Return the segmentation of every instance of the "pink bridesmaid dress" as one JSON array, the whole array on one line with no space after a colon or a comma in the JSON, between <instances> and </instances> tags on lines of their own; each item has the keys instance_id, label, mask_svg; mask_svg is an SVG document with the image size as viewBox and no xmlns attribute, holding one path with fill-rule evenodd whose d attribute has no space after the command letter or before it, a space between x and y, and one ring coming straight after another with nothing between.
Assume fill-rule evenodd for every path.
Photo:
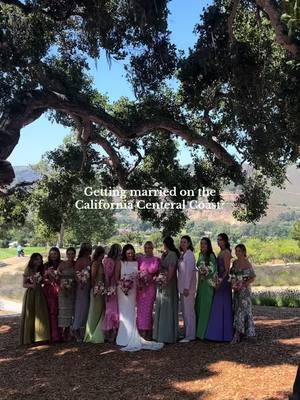
<instances>
[{"instance_id":1,"label":"pink bridesmaid dress","mask_svg":"<svg viewBox=\"0 0 300 400\"><path fill-rule=\"evenodd\" d=\"M118 329L119 325L119 313L118 306L117 291L116 294L109 296L105 296L106 303L105 314L102 326L103 330L108 331L115 329ZM109 282L109 286L116 287L115 271L116 261L111 258L105 257L103 260L103 264L104 270L105 280Z\"/></svg>"},{"instance_id":2,"label":"pink bridesmaid dress","mask_svg":"<svg viewBox=\"0 0 300 400\"><path fill-rule=\"evenodd\" d=\"M156 284L152 279L155 274L159 271L160 263L160 259L154 256L150 257L141 256L138 260L138 269L143 272L149 274L149 285L139 289L137 292L137 328L140 330L152 330L153 322L153 309L154 303L156 296Z\"/></svg>"}]
</instances>

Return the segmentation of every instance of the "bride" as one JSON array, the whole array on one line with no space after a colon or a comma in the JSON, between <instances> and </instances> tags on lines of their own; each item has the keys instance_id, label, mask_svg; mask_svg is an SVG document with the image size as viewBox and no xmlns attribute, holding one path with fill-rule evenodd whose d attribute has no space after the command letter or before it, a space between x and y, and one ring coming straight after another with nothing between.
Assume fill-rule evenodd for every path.
<instances>
[{"instance_id":1,"label":"bride","mask_svg":"<svg viewBox=\"0 0 300 400\"><path fill-rule=\"evenodd\" d=\"M128 278L129 285L133 286L128 291L119 285L118 286L117 291L119 310L119 327L116 342L119 346L125 346L121 349L124 351L153 350L158 350L162 348L164 344L145 340L139 335L136 324L136 277L138 270L138 264L135 258L135 250L131 244L126 244L123 249L119 274L120 278Z\"/></svg>"}]
</instances>

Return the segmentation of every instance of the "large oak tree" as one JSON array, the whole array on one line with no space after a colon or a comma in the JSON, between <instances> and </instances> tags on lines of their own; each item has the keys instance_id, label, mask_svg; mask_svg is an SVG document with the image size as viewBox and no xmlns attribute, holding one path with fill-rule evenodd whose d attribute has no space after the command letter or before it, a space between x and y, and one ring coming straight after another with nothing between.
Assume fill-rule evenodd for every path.
<instances>
[{"instance_id":1,"label":"large oak tree","mask_svg":"<svg viewBox=\"0 0 300 400\"><path fill-rule=\"evenodd\" d=\"M266 212L268 194L267 183L283 185L287 165L298 160L299 154L300 90L299 67L299 41L297 29L291 33L282 16L284 10L281 3L272 0L238 1L217 0L205 9L196 28L199 39L186 57L171 43L167 25L168 5L167 0L79 1L48 0L25 1L1 1L1 78L0 161L2 169L0 175L2 185L10 183L13 178L13 170L6 160L18 142L21 129L34 121L46 112L58 122L72 128L77 134L85 156L89 145L99 146L106 155L98 166L103 184L130 188L155 186L193 188L203 185L215 188L217 193L212 200L219 201L223 186L230 182L238 186L240 193L235 205L235 215L239 220L256 221ZM124 59L127 64L127 75L136 93L135 102L124 98L113 104L96 91L88 74L88 57L99 58L104 53L110 58ZM158 212L146 210L140 212L141 217L166 228L167 232L176 232L186 221L185 213L170 211ZM191 153L194 164L189 167L182 166L178 160L178 138L182 139ZM176 77L180 87L176 92L167 88L167 79ZM164 200L178 201L178 197Z\"/></svg>"}]
</instances>

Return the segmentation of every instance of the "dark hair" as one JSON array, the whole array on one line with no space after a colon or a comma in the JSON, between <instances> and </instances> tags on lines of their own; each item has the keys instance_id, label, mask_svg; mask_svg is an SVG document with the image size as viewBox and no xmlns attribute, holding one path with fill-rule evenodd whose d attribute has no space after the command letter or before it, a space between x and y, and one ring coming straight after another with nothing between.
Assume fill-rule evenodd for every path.
<instances>
[{"instance_id":1,"label":"dark hair","mask_svg":"<svg viewBox=\"0 0 300 400\"><path fill-rule=\"evenodd\" d=\"M189 250L194 251L194 247L193 246L191 237L187 235L185 235L181 237L181 241L183 239L187 240L189 245L188 249L191 249ZM181 246L180 249L182 252Z\"/></svg>"},{"instance_id":2,"label":"dark hair","mask_svg":"<svg viewBox=\"0 0 300 400\"><path fill-rule=\"evenodd\" d=\"M212 245L210 238L206 237L202 237L200 242L203 241L205 241L207 245L207 251L204 258L205 258L205 263L209 264L211 254L212 255L216 258L215 254L213 250Z\"/></svg>"},{"instance_id":3,"label":"dark hair","mask_svg":"<svg viewBox=\"0 0 300 400\"><path fill-rule=\"evenodd\" d=\"M75 253L76 256L76 251L75 247L69 247L68 249L67 247L66 254L70 251Z\"/></svg>"},{"instance_id":4,"label":"dark hair","mask_svg":"<svg viewBox=\"0 0 300 400\"><path fill-rule=\"evenodd\" d=\"M38 268L37 272L43 273L43 258L41 254L39 253L33 253L30 257L29 261L27 265L26 269L29 273L33 272L33 262L39 257L41 261L41 265Z\"/></svg>"},{"instance_id":5,"label":"dark hair","mask_svg":"<svg viewBox=\"0 0 300 400\"><path fill-rule=\"evenodd\" d=\"M127 252L129 250L133 250L135 254L135 250L132 244L127 244L123 247L122 251L121 260L123 261L127 261L126 251Z\"/></svg>"},{"instance_id":6,"label":"dark hair","mask_svg":"<svg viewBox=\"0 0 300 400\"><path fill-rule=\"evenodd\" d=\"M163 239L163 242L169 250L175 252L178 258L180 257L180 253L178 249L176 247L174 243L174 241L172 237L170 236L168 236Z\"/></svg>"},{"instance_id":7,"label":"dark hair","mask_svg":"<svg viewBox=\"0 0 300 400\"><path fill-rule=\"evenodd\" d=\"M245 245L243 244L239 244L235 246L235 249L239 249L238 248L242 250L244 253L246 257L247 255L247 250Z\"/></svg>"},{"instance_id":8,"label":"dark hair","mask_svg":"<svg viewBox=\"0 0 300 400\"><path fill-rule=\"evenodd\" d=\"M84 242L86 243L82 243L80 249L78 256L78 259L84 257L88 255L89 256L91 255L92 251L92 247L90 243Z\"/></svg>"},{"instance_id":9,"label":"dark hair","mask_svg":"<svg viewBox=\"0 0 300 400\"><path fill-rule=\"evenodd\" d=\"M225 243L225 248L229 250L231 253L231 249L229 239L227 234L225 233L222 233L218 234L218 238L219 236Z\"/></svg>"},{"instance_id":10,"label":"dark hair","mask_svg":"<svg viewBox=\"0 0 300 400\"><path fill-rule=\"evenodd\" d=\"M104 247L101 246L97 246L94 251L92 258L92 261L97 261L102 254L104 255L105 254L105 250Z\"/></svg>"},{"instance_id":11,"label":"dark hair","mask_svg":"<svg viewBox=\"0 0 300 400\"><path fill-rule=\"evenodd\" d=\"M110 248L109 252L108 253L107 257L112 259L115 260L122 254L122 248L120 244L116 243L114 243Z\"/></svg>"},{"instance_id":12,"label":"dark hair","mask_svg":"<svg viewBox=\"0 0 300 400\"><path fill-rule=\"evenodd\" d=\"M60 263L61 259L61 256L59 248L55 247L51 247L48 254L48 260L46 264L46 268L53 267L57 268ZM54 264L52 260L50 258L50 254L51 252L55 252L59 255L58 256L57 264Z\"/></svg>"}]
</instances>

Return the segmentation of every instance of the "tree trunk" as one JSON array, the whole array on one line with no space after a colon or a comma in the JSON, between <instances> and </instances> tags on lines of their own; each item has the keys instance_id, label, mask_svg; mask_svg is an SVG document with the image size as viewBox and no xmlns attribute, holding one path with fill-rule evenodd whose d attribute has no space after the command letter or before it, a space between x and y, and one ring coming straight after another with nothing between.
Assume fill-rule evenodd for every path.
<instances>
[{"instance_id":1,"label":"tree trunk","mask_svg":"<svg viewBox=\"0 0 300 400\"><path fill-rule=\"evenodd\" d=\"M59 248L63 248L64 246L64 235L65 229L64 222L63 220L60 227L60 231L58 237L58 244Z\"/></svg>"}]
</instances>

